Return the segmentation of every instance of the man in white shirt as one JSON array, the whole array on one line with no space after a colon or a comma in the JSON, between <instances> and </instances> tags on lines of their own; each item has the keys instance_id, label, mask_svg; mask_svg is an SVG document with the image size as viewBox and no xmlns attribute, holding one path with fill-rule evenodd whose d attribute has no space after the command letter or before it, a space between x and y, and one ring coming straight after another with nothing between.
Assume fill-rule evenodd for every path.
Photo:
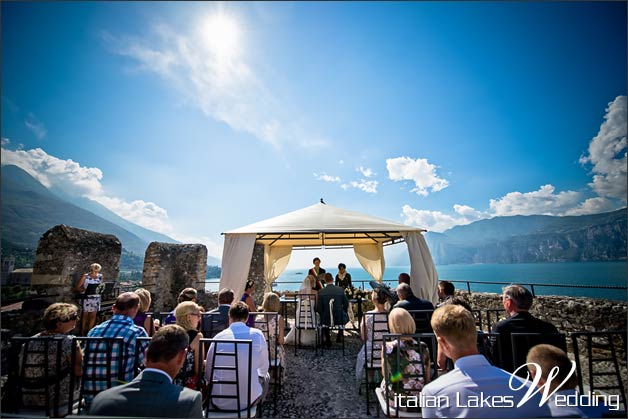
<instances>
[{"instance_id":1,"label":"man in white shirt","mask_svg":"<svg viewBox=\"0 0 628 419\"><path fill-rule=\"evenodd\" d=\"M247 345L238 345L239 390L240 396L239 403L234 399L216 397L214 396L236 395L235 385L213 385L210 401L215 409L235 411L247 409L247 384L250 373L251 380L250 397L251 405L255 405L263 401L267 393L270 380L267 343L261 330L248 327L246 323L249 313L248 306L243 302L232 303L229 313L230 327L215 335L214 339L243 339L252 341L252 356L251 365L249 365ZM207 353L205 373L208 383L212 378L222 381L235 381L235 372L228 370L214 370L212 366L235 366L235 359L231 356L220 356L224 352L234 352L233 344L217 343L212 343ZM216 355L214 362L214 351Z\"/></svg>"},{"instance_id":2,"label":"man in white shirt","mask_svg":"<svg viewBox=\"0 0 628 419\"><path fill-rule=\"evenodd\" d=\"M422 418L443 417L451 418L460 417L505 418L526 417L550 417L550 410L546 405L540 406L541 397L538 393L526 400L525 397L530 385L518 377L491 365L484 356L479 354L477 347L477 334L473 314L462 306L447 304L435 310L430 321L438 341L439 349L454 361L455 368L450 372L439 377L424 387L421 394ZM517 407L522 399L526 401Z\"/></svg>"},{"instance_id":3,"label":"man in white shirt","mask_svg":"<svg viewBox=\"0 0 628 419\"><path fill-rule=\"evenodd\" d=\"M187 333L183 328L177 325L167 325L160 328L153 337L146 353L146 367L139 376L129 383L100 392L94 399L90 408L89 415L96 416L162 417L173 418L202 418L202 396L200 392L173 384L173 379L179 372L184 362L189 341Z\"/></svg>"}]
</instances>

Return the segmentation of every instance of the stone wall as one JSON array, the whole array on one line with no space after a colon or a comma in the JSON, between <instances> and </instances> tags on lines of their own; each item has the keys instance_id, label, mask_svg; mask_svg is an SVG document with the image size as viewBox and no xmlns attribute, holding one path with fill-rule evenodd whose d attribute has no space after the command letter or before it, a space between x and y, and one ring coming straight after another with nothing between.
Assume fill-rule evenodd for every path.
<instances>
[{"instance_id":1,"label":"stone wall","mask_svg":"<svg viewBox=\"0 0 628 419\"><path fill-rule=\"evenodd\" d=\"M262 245L256 244L253 251L249 271L248 280L252 280L255 282L256 286L253 296L254 301L257 306L261 306L263 299L265 287L264 270L264 246ZM236 296L237 301L242 296Z\"/></svg>"},{"instance_id":2,"label":"stone wall","mask_svg":"<svg viewBox=\"0 0 628 419\"><path fill-rule=\"evenodd\" d=\"M113 235L103 234L62 225L57 225L43 234L39 241L33 269L31 284L31 289L40 294L44 293L50 296L43 299L49 303L56 302L63 302L76 303L75 296L73 289L82 274L89 272L89 265L93 263L99 263L102 267L101 273L105 282L116 282L119 274L120 258L122 249L121 242Z\"/></svg>"},{"instance_id":3,"label":"stone wall","mask_svg":"<svg viewBox=\"0 0 628 419\"><path fill-rule=\"evenodd\" d=\"M565 333L580 331L625 330L626 326L627 303L602 299L596 299L580 297L552 296L537 296L530 311L534 316L550 322L555 325L560 332ZM466 292L456 292L471 304L472 308L481 310L492 309L503 309L501 294L489 293L470 293Z\"/></svg>"},{"instance_id":4,"label":"stone wall","mask_svg":"<svg viewBox=\"0 0 628 419\"><path fill-rule=\"evenodd\" d=\"M154 311L165 311L173 309L176 305L178 295L183 288L190 287L204 291L207 262L207 248L200 244L179 244L152 242L148 247L145 254L142 278L142 287L147 289L152 293Z\"/></svg>"}]
</instances>

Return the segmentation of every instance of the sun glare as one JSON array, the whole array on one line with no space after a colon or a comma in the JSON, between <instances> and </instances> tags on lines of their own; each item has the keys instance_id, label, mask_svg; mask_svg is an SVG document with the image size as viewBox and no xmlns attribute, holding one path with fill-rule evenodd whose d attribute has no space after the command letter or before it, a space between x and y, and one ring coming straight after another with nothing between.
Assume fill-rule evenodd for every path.
<instances>
[{"instance_id":1,"label":"sun glare","mask_svg":"<svg viewBox=\"0 0 628 419\"><path fill-rule=\"evenodd\" d=\"M213 54L219 59L228 59L238 54L240 31L238 25L234 19L222 13L218 13L210 16L202 23L202 35L204 43Z\"/></svg>"}]
</instances>

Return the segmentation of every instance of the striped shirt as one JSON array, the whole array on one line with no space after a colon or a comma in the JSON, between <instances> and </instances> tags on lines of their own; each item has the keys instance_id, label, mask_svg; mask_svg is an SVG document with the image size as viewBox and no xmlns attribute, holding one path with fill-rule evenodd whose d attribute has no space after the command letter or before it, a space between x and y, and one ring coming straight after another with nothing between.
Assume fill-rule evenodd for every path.
<instances>
[{"instance_id":1,"label":"striped shirt","mask_svg":"<svg viewBox=\"0 0 628 419\"><path fill-rule=\"evenodd\" d=\"M123 337L122 360L119 359L119 349L116 344L108 350L106 345L102 342L86 341L84 360L87 366L83 378L86 404L90 404L95 394L112 386L123 384L117 379L121 361L122 369L122 382L131 382L134 377L134 359L136 351L137 337L147 337L146 331L141 327L135 325L131 317L116 313L110 320L104 322L90 330L87 337ZM142 342L139 351L139 361L142 361L148 342ZM109 370L110 376L109 381L106 377ZM110 362L108 363L108 356L110 354Z\"/></svg>"}]
</instances>

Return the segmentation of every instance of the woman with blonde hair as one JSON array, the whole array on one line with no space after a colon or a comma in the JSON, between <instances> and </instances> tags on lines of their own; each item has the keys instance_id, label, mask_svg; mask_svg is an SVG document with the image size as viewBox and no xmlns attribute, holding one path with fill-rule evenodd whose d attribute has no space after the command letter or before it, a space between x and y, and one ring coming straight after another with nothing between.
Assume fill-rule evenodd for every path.
<instances>
[{"instance_id":1,"label":"woman with blonde hair","mask_svg":"<svg viewBox=\"0 0 628 419\"><path fill-rule=\"evenodd\" d=\"M369 364L369 368L380 366L372 357L372 351L376 351L375 354L381 353L382 335L388 332L388 325L385 321L387 311L385 306L387 299L385 291L381 289L372 291L371 298L374 305L374 309L367 312L368 316L363 317L360 324L360 335L361 339L364 343L356 359L356 379L358 384L360 383L364 369L364 365L367 360Z\"/></svg>"},{"instance_id":2,"label":"woman with blonde hair","mask_svg":"<svg viewBox=\"0 0 628 419\"><path fill-rule=\"evenodd\" d=\"M284 321L282 316L278 313L277 322L268 320L268 346L271 360L277 359L282 368L282 375L285 368L285 353L283 345L285 341L284 336ZM262 312L280 312L280 300L278 295L272 292L269 292L264 295L262 306ZM275 349L275 339L276 341L276 352ZM265 326L265 322L260 324ZM260 317L264 316L262 313Z\"/></svg>"},{"instance_id":3,"label":"woman with blonde hair","mask_svg":"<svg viewBox=\"0 0 628 419\"><path fill-rule=\"evenodd\" d=\"M58 396L58 412L60 417L72 412L69 405L70 382L71 376L78 377L82 376L82 353L78 345L73 345L73 336L67 334L76 328L78 316L78 308L75 304L55 303L45 309L43 316L44 331L33 336L35 338L51 338L47 346L45 339L28 341L22 348L19 365L23 365L23 385L31 389L48 387L49 400L46 401L45 392L35 393L31 392L22 394L23 405L28 409L44 411L49 402L50 415L54 415L53 410L53 401ZM73 399L77 400L78 396L79 382L75 380L74 387L75 393ZM61 351L60 360L60 365L57 365L58 351ZM59 391L58 395L54 394L57 384ZM75 357L73 366L72 361L73 352ZM43 367L47 359L48 365ZM47 351L47 356L43 351Z\"/></svg>"},{"instance_id":4,"label":"woman with blonde hair","mask_svg":"<svg viewBox=\"0 0 628 419\"><path fill-rule=\"evenodd\" d=\"M390 383L388 389L388 400L391 408L395 407L396 396L401 395L405 397L418 397L423 388L430 380L430 357L427 345L410 337L403 337L391 342L386 342L382 349L382 373L384 378L381 384L382 391L386 394L386 380ZM405 335L410 335L416 333L416 323L408 311L402 308L394 308L389 315L389 325L390 333ZM415 411L412 408L399 408L403 410Z\"/></svg>"},{"instance_id":5,"label":"woman with blonde hair","mask_svg":"<svg viewBox=\"0 0 628 419\"><path fill-rule=\"evenodd\" d=\"M188 351L183 365L179 373L173 380L175 384L197 390L201 390L202 382L199 374L200 368L200 362L199 357L202 360L200 341L203 337L202 333L198 331L199 324L201 319L201 307L192 301L185 301L178 304L175 310L176 324L184 328L188 334L189 342Z\"/></svg>"},{"instance_id":6,"label":"woman with blonde hair","mask_svg":"<svg viewBox=\"0 0 628 419\"><path fill-rule=\"evenodd\" d=\"M81 334L86 335L95 326L96 316L100 308L101 299L101 295L95 292L95 288L102 283L103 279L102 275L99 273L102 268L100 264L96 263L92 263L90 266L90 272L83 275L79 280L75 288L75 291L83 295L81 322Z\"/></svg>"},{"instance_id":7,"label":"woman with blonde hair","mask_svg":"<svg viewBox=\"0 0 628 419\"><path fill-rule=\"evenodd\" d=\"M140 300L139 306L137 314L134 319L134 323L138 326L143 327L149 336L153 336L154 332L154 325L152 315L146 313L149 311L152 301L151 293L147 290L143 288L140 288L134 291L139 296Z\"/></svg>"},{"instance_id":8,"label":"woman with blonde hair","mask_svg":"<svg viewBox=\"0 0 628 419\"><path fill-rule=\"evenodd\" d=\"M297 305L295 316L295 326L298 321L298 326L303 329L300 334L300 340L299 344L306 346L314 346L316 342L316 326L318 323L316 310L315 310L318 293L316 289L317 281L316 277L312 275L308 275L303 281L299 289ZM296 330L297 328L293 327L285 338L286 344L294 344L297 336ZM305 295L310 295L313 297L305 297Z\"/></svg>"}]
</instances>

